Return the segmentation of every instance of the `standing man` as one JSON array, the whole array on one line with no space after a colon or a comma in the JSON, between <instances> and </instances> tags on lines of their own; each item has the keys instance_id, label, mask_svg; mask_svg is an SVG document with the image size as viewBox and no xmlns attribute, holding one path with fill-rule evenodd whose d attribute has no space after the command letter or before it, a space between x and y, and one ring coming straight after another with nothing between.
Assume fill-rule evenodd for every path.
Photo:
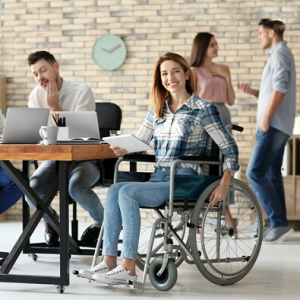
<instances>
[{"instance_id":1,"label":"standing man","mask_svg":"<svg viewBox=\"0 0 300 300\"><path fill-rule=\"evenodd\" d=\"M249 182L253 190L260 202L268 217L269 227L264 231L263 240L264 243L274 243L284 241L293 231L288 222L286 216L286 210L284 189L281 169L285 145L288 138L292 135L293 131L295 115L296 91L296 84L295 65L293 56L290 50L287 46L287 42L283 40L283 33L285 29L285 24L280 21L267 19L262 19L259 23L259 34L258 38L261 42L263 49L270 48L269 57L264 69L261 82L260 90L253 89L246 83L241 82L236 85L242 92L254 95L259 99L258 103L257 118L257 134L256 141L248 166L246 174Z\"/></svg>"},{"instance_id":2,"label":"standing man","mask_svg":"<svg viewBox=\"0 0 300 300\"><path fill-rule=\"evenodd\" d=\"M34 88L29 97L28 107L33 108L48 108L52 111L95 111L95 100L91 89L87 85L66 80L61 77L59 73L59 64L51 53L44 51L38 51L29 55L28 60L28 64L38 85ZM92 190L92 186L100 179L100 171L96 160L90 160L88 161L78 161L70 172L69 183L69 194L81 207L88 211L95 223L86 229L81 238L82 244L87 245L95 240L99 234L103 219L103 207L96 193ZM46 193L58 175L56 171L56 165L55 161L44 161L34 173L29 184L42 200ZM45 223L45 240L48 245L54 245L58 242L59 236L49 223ZM26 199L30 206L35 209L35 204ZM50 206L50 209L58 219L57 214Z\"/></svg>"}]
</instances>

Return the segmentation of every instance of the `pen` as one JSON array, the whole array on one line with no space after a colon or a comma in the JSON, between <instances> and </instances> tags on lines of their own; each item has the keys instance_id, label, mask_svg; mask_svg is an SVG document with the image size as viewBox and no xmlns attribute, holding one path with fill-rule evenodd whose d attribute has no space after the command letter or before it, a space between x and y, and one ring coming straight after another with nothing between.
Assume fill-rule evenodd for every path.
<instances>
[{"instance_id":1,"label":"pen","mask_svg":"<svg viewBox=\"0 0 300 300\"><path fill-rule=\"evenodd\" d=\"M62 122L62 126L65 127L66 127L66 119L67 118L63 117Z\"/></svg>"},{"instance_id":2,"label":"pen","mask_svg":"<svg viewBox=\"0 0 300 300\"><path fill-rule=\"evenodd\" d=\"M54 116L51 114L51 117L53 118L51 118L55 126L58 126L58 124Z\"/></svg>"}]
</instances>

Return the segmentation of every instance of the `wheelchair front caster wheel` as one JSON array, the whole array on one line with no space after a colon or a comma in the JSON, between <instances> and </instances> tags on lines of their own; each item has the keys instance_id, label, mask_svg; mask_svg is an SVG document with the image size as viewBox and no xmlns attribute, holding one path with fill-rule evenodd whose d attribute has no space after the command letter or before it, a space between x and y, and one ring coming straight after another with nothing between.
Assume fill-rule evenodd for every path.
<instances>
[{"instance_id":1,"label":"wheelchair front caster wheel","mask_svg":"<svg viewBox=\"0 0 300 300\"><path fill-rule=\"evenodd\" d=\"M32 258L33 261L37 261L38 257L39 256L33 253L31 253L27 255Z\"/></svg>"},{"instance_id":2,"label":"wheelchair front caster wheel","mask_svg":"<svg viewBox=\"0 0 300 300\"><path fill-rule=\"evenodd\" d=\"M65 287L63 286L56 286L57 292L61 294L64 293L65 289Z\"/></svg>"},{"instance_id":3,"label":"wheelchair front caster wheel","mask_svg":"<svg viewBox=\"0 0 300 300\"><path fill-rule=\"evenodd\" d=\"M175 284L177 280L177 268L173 260L169 260L166 268L164 272L159 276L157 274L159 271L163 263L163 257L158 257L152 261L149 268L149 277L152 284L155 288L161 291L167 291L171 289Z\"/></svg>"}]
</instances>

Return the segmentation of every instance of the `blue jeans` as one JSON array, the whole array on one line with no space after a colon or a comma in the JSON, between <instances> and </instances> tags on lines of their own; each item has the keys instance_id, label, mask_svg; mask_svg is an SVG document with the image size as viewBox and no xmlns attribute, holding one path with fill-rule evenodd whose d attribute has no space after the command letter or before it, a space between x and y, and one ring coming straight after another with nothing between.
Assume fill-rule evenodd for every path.
<instances>
[{"instance_id":1,"label":"blue jeans","mask_svg":"<svg viewBox=\"0 0 300 300\"><path fill-rule=\"evenodd\" d=\"M76 162L69 175L69 194L80 206L88 212L94 221L97 227L101 227L103 220L103 207L96 193L92 190L92 186L100 179L100 171L96 160L90 160L88 161L80 161ZM42 200L57 177L56 165L55 161L44 161L34 173L30 181L30 186ZM29 199L25 199L33 209L36 209L36 205L32 203ZM50 206L49 208L53 213L53 210Z\"/></svg>"},{"instance_id":2,"label":"blue jeans","mask_svg":"<svg viewBox=\"0 0 300 300\"><path fill-rule=\"evenodd\" d=\"M137 260L137 254L141 222L139 208L140 206L153 207L159 206L169 199L170 179L170 168L157 168L148 182L123 182L117 183L110 187L107 195L104 213L104 236L103 255L117 256L117 251L119 235L123 224L123 240L121 257ZM182 169L176 169L176 174L195 174L194 169Z\"/></svg>"},{"instance_id":3,"label":"blue jeans","mask_svg":"<svg viewBox=\"0 0 300 300\"><path fill-rule=\"evenodd\" d=\"M249 182L256 196L260 202L268 217L269 225L271 227L279 227L288 226L289 224L286 217L286 210L284 189L281 169L285 145L289 136L281 131L274 128L270 127L268 131L264 132L258 127L256 141L248 166L246 174Z\"/></svg>"},{"instance_id":4,"label":"blue jeans","mask_svg":"<svg viewBox=\"0 0 300 300\"><path fill-rule=\"evenodd\" d=\"M14 182L0 166L0 215L3 213L15 204L23 195L23 193L19 188ZM28 179L26 175L22 172L20 172L23 177L28 181Z\"/></svg>"}]
</instances>

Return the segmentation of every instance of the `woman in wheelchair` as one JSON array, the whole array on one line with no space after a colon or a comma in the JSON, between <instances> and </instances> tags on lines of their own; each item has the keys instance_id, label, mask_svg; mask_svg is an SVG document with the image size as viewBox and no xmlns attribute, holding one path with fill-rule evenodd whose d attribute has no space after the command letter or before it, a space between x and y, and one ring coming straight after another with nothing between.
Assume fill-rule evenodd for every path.
<instances>
[{"instance_id":1,"label":"woman in wheelchair","mask_svg":"<svg viewBox=\"0 0 300 300\"><path fill-rule=\"evenodd\" d=\"M169 199L170 177L170 169L172 162L180 156L194 155L199 156L203 155L210 156L211 138L215 141L224 156L223 175L219 185L215 189L210 197L211 207L226 196L231 177L239 168L237 145L221 120L217 106L209 101L199 98L194 92L194 77L189 65L183 57L174 53L167 53L161 56L155 65L151 93L151 106L136 137L149 144L152 139L154 140L155 160L155 170L148 182L122 182L114 184L108 191L105 205L104 218L103 261L92 269L79 271L81 276L106 284L118 284L123 283L127 280L136 281L137 277L135 269L141 221L139 207L143 206L150 207L155 207L159 206ZM197 165L186 163L177 166L176 174L195 174L208 175L208 170ZM121 255L123 259L121 265L114 268L117 251L119 235L123 225L123 242ZM117 156L128 154L125 150L112 145L111 148Z\"/></svg>"}]
</instances>

